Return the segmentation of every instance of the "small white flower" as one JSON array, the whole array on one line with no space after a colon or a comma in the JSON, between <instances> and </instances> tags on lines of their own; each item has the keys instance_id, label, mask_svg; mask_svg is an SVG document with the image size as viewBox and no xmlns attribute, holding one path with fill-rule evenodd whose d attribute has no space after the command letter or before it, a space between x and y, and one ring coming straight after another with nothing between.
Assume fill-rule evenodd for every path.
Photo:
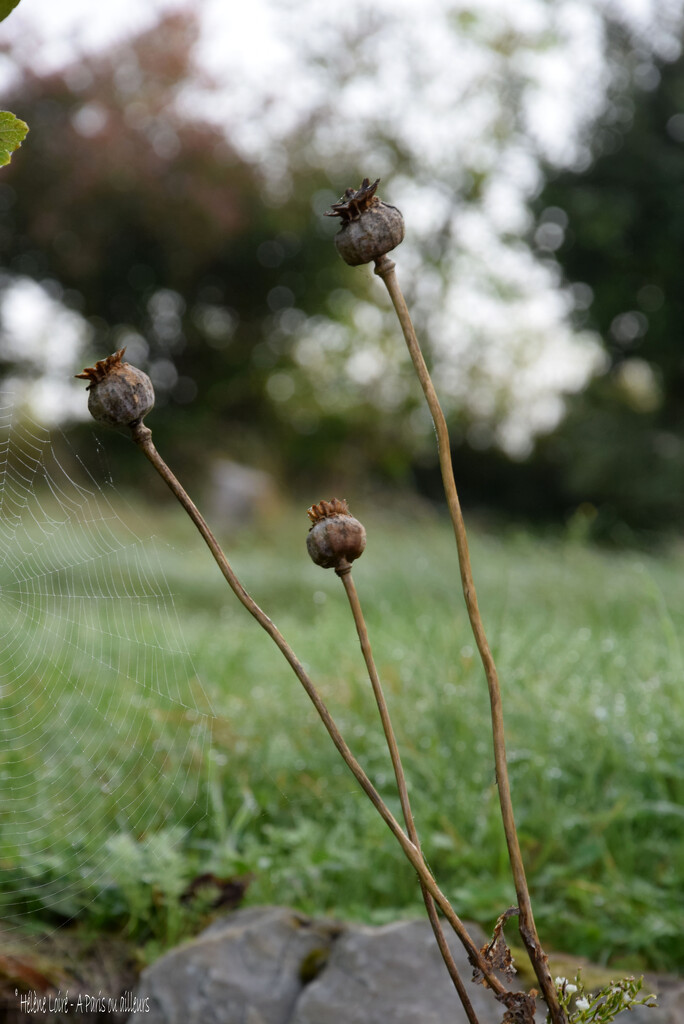
<instances>
[{"instance_id":1,"label":"small white flower","mask_svg":"<svg viewBox=\"0 0 684 1024\"><path fill-rule=\"evenodd\" d=\"M571 983L567 983L565 991L569 994L572 994L578 991L577 985Z\"/></svg>"},{"instance_id":2,"label":"small white flower","mask_svg":"<svg viewBox=\"0 0 684 1024\"><path fill-rule=\"evenodd\" d=\"M581 1011L584 1011L588 1009L590 1004L587 998L582 997L576 1000L576 1008Z\"/></svg>"},{"instance_id":3,"label":"small white flower","mask_svg":"<svg viewBox=\"0 0 684 1024\"><path fill-rule=\"evenodd\" d=\"M562 987L562 986L566 981L567 980L563 977L557 976L555 979L555 985L558 987Z\"/></svg>"}]
</instances>

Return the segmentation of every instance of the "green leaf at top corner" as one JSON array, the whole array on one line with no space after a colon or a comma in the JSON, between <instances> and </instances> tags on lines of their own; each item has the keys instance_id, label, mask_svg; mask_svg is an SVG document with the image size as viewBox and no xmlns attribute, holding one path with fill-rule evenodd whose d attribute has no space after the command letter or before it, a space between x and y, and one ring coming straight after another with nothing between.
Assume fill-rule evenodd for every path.
<instances>
[{"instance_id":1,"label":"green leaf at top corner","mask_svg":"<svg viewBox=\"0 0 684 1024\"><path fill-rule=\"evenodd\" d=\"M0 21L4 20L18 4L21 0L0 0Z\"/></svg>"},{"instance_id":2,"label":"green leaf at top corner","mask_svg":"<svg viewBox=\"0 0 684 1024\"><path fill-rule=\"evenodd\" d=\"M13 152L21 145L29 130L28 125L9 111L0 111L0 167L9 163Z\"/></svg>"}]
</instances>

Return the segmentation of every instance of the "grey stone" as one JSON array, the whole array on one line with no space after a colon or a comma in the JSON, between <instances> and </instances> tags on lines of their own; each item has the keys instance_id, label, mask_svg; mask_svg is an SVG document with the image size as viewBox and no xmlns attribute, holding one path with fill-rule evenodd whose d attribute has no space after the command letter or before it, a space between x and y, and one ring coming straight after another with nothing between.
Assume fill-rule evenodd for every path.
<instances>
[{"instance_id":1,"label":"grey stone","mask_svg":"<svg viewBox=\"0 0 684 1024\"><path fill-rule=\"evenodd\" d=\"M287 909L274 907L243 910L217 922L193 941L172 951L143 972L137 994L140 999L149 999L149 1011L143 1015L147 1024L288 1024L304 984L300 971L307 959L318 950L328 950L338 931L333 922L317 921Z\"/></svg>"},{"instance_id":2,"label":"grey stone","mask_svg":"<svg viewBox=\"0 0 684 1024\"><path fill-rule=\"evenodd\" d=\"M646 1024L684 1024L684 982L673 983L670 978L669 983L660 984L656 981L655 987L659 992L659 1002L663 1012L656 1017L650 1016Z\"/></svg>"},{"instance_id":3,"label":"grey stone","mask_svg":"<svg viewBox=\"0 0 684 1024\"><path fill-rule=\"evenodd\" d=\"M398 922L378 928L311 918L286 908L270 907L241 910L217 921L193 941L167 954L143 973L137 995L139 1000L149 1000L149 1011L143 1015L148 1024L466 1024L465 1014L441 959L427 920ZM643 992L658 992L659 1009L636 1008L618 1019L625 1024L684 1024L684 982L671 976L646 975ZM446 937L481 1024L497 1024L503 1019L503 1008L486 989L471 982L471 970L461 945L450 931ZM477 926L467 926L478 947L488 940ZM545 1020L542 1004L536 1020ZM134 1024L141 1015L128 1018Z\"/></svg>"},{"instance_id":4,"label":"grey stone","mask_svg":"<svg viewBox=\"0 0 684 1024\"><path fill-rule=\"evenodd\" d=\"M467 1020L438 950L428 922L417 920L395 923L377 928L358 926L348 928L336 942L327 967L305 990L298 1001L290 1024L433 1024L458 1024ZM470 982L472 970L460 943L448 935L449 945L481 1024L493 1024L503 1017L502 1007L483 987ZM482 945L487 941L483 933L468 927L477 944Z\"/></svg>"},{"instance_id":5,"label":"grey stone","mask_svg":"<svg viewBox=\"0 0 684 1024\"><path fill-rule=\"evenodd\" d=\"M657 993L657 1005L656 1009L643 1006L639 1006L619 1014L616 1020L622 1024L684 1024L684 981L673 976L657 975L645 975L643 988L642 992L644 996L650 992Z\"/></svg>"}]
</instances>

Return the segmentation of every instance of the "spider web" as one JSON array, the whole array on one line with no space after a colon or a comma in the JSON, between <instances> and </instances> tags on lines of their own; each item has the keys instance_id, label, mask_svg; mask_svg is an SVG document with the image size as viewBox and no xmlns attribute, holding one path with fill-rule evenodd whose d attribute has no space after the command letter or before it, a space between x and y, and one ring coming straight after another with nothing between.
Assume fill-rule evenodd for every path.
<instances>
[{"instance_id":1,"label":"spider web","mask_svg":"<svg viewBox=\"0 0 684 1024\"><path fill-rule=\"evenodd\" d=\"M41 908L68 919L112 885L108 870L118 836L137 840L169 826L190 829L207 814L201 791L203 770L210 747L211 706L193 667L164 570L164 547L153 537L139 537L117 511L107 492L111 484L98 485L62 436L58 447L47 430L15 409L10 395L0 393L0 906L4 915L21 916Z\"/></svg>"}]
</instances>

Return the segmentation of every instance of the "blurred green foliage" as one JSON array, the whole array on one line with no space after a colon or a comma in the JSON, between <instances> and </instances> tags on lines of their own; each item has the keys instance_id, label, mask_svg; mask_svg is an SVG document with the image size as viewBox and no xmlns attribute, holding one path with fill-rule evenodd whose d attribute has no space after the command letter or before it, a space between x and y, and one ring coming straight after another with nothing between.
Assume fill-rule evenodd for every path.
<instances>
[{"instance_id":1,"label":"blurred green foliage","mask_svg":"<svg viewBox=\"0 0 684 1024\"><path fill-rule=\"evenodd\" d=\"M345 767L300 686L270 641L228 592L207 551L179 510L165 515L143 506L135 529L157 534L156 587L172 594L189 650L188 681L201 680L212 706L195 712L179 682L181 701L164 692L162 667L175 653L155 647L169 619L153 602L140 602L135 644L113 630L107 600L92 601L103 632L49 647L37 678L30 734L21 718L7 721L0 780L9 795L0 812L0 905L4 916L52 923L74 918L101 928L123 928L140 942L173 943L205 920L199 908L181 902L179 893L200 873L255 875L247 899L377 922L423 913L414 872ZM504 536L472 535L472 551L481 607L493 630L507 718L507 742L517 823L544 946L612 962L628 956L634 969L681 967L684 876L684 766L682 755L681 550L661 557L595 551L571 537L561 543L512 532ZM418 830L431 867L460 914L489 926L514 898L496 794L486 685L455 585L458 574L451 530L431 517L368 516L360 506L370 542L354 573L407 774ZM337 577L314 566L306 557L304 511L231 543L231 562L308 665L332 713L385 801L399 814L393 775L349 609ZM8 652L6 669L10 702L25 671L23 652ZM80 594L93 582L89 560L74 565L71 585ZM133 550L127 567L133 596L140 584ZM136 672L116 673L115 665L132 662ZM161 676L151 689L145 669Z\"/></svg>"},{"instance_id":2,"label":"blurred green foliage","mask_svg":"<svg viewBox=\"0 0 684 1024\"><path fill-rule=\"evenodd\" d=\"M18 4L20 0L0 0L0 21L5 20Z\"/></svg>"},{"instance_id":3,"label":"blurred green foliage","mask_svg":"<svg viewBox=\"0 0 684 1024\"><path fill-rule=\"evenodd\" d=\"M538 457L548 465L568 503L592 503L596 513L594 530L613 535L622 522L638 528L656 529L681 524L684 505L684 352L681 345L684 307L680 262L684 244L684 58L660 67L661 82L654 88L635 88L626 102L609 106L593 142L598 157L586 170L553 176L538 199L538 234L544 223L559 224L564 239L554 254L567 280L574 283L579 302L575 322L600 333L606 353L606 369L584 393L569 401L569 414L556 433L541 446Z\"/></svg>"}]
</instances>

